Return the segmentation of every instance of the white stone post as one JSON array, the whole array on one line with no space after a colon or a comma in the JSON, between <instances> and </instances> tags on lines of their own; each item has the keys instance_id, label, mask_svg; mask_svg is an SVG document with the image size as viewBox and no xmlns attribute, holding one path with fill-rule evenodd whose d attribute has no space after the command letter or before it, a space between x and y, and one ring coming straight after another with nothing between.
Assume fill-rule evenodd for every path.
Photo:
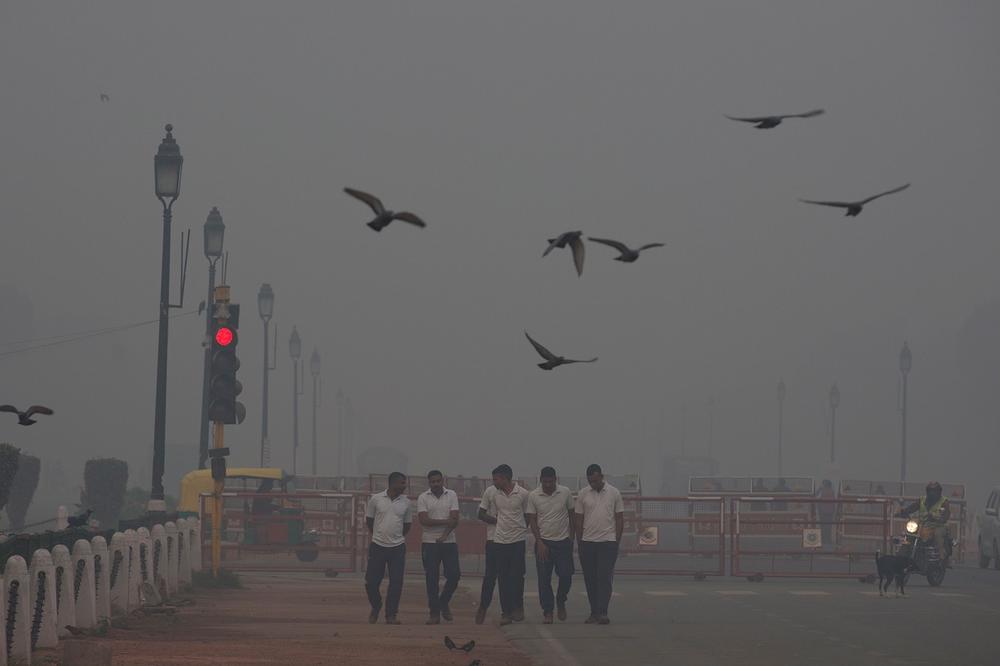
<instances>
[{"instance_id":1,"label":"white stone post","mask_svg":"<svg viewBox=\"0 0 1000 666\"><path fill-rule=\"evenodd\" d=\"M163 526L166 534L165 571L165 575L167 591L168 596L176 594L178 587L178 530L177 525L173 522L168 522Z\"/></svg>"},{"instance_id":2,"label":"white stone post","mask_svg":"<svg viewBox=\"0 0 1000 666\"><path fill-rule=\"evenodd\" d=\"M68 528L68 511L66 506L60 505L57 510L56 526L56 530L63 530Z\"/></svg>"},{"instance_id":3,"label":"white stone post","mask_svg":"<svg viewBox=\"0 0 1000 666\"><path fill-rule=\"evenodd\" d=\"M94 569L94 556L90 542L85 539L78 539L72 549L73 569L73 589L76 608L76 616L77 626L84 628L93 628L97 624Z\"/></svg>"},{"instance_id":4,"label":"white stone post","mask_svg":"<svg viewBox=\"0 0 1000 666\"><path fill-rule=\"evenodd\" d=\"M56 573L57 634L61 637L70 636L66 626L76 626L76 607L73 586L74 572L73 559L66 545L58 544L51 551Z\"/></svg>"},{"instance_id":5,"label":"white stone post","mask_svg":"<svg viewBox=\"0 0 1000 666\"><path fill-rule=\"evenodd\" d=\"M58 642L57 609L55 570L51 553L45 549L37 549L32 556L29 572L31 583L29 598L33 633L36 637L32 648L55 648Z\"/></svg>"},{"instance_id":6,"label":"white stone post","mask_svg":"<svg viewBox=\"0 0 1000 666\"><path fill-rule=\"evenodd\" d=\"M93 552L96 617L98 621L110 619L111 615L110 586L110 574L111 564L110 555L107 543L103 536L97 535L91 541L91 547Z\"/></svg>"},{"instance_id":7,"label":"white stone post","mask_svg":"<svg viewBox=\"0 0 1000 666\"><path fill-rule=\"evenodd\" d=\"M198 572L202 571L202 522L200 518L192 518L188 520L191 529L190 542L190 555L192 572Z\"/></svg>"},{"instance_id":8,"label":"white stone post","mask_svg":"<svg viewBox=\"0 0 1000 666\"><path fill-rule=\"evenodd\" d=\"M141 581L139 567L139 537L136 531L132 529L127 529L124 534L127 548L125 554L127 566L126 575L127 594L126 601L127 604L126 609L130 611L140 606L139 586Z\"/></svg>"},{"instance_id":9,"label":"white stone post","mask_svg":"<svg viewBox=\"0 0 1000 666\"><path fill-rule=\"evenodd\" d=\"M31 624L30 601L28 568L23 558L17 554L7 559L4 572L3 583L2 603L7 612L7 622L11 622L11 613L13 617L13 629L10 633L11 641L8 647L9 656L15 659L30 663L31 659Z\"/></svg>"},{"instance_id":10,"label":"white stone post","mask_svg":"<svg viewBox=\"0 0 1000 666\"><path fill-rule=\"evenodd\" d=\"M182 518L177 521L178 535L178 587L189 585L191 582L191 575L190 542L191 530L187 519Z\"/></svg>"},{"instance_id":11,"label":"white stone post","mask_svg":"<svg viewBox=\"0 0 1000 666\"><path fill-rule=\"evenodd\" d=\"M108 571L109 600L111 616L125 614L129 608L128 603L129 548L126 535L120 532L115 532L112 536L109 552Z\"/></svg>"},{"instance_id":12,"label":"white stone post","mask_svg":"<svg viewBox=\"0 0 1000 666\"><path fill-rule=\"evenodd\" d=\"M166 581L167 558L168 554L167 541L165 529L162 524L155 524L151 530L153 566L152 573L152 581L156 589L160 594L162 599L168 596Z\"/></svg>"},{"instance_id":13,"label":"white stone post","mask_svg":"<svg viewBox=\"0 0 1000 666\"><path fill-rule=\"evenodd\" d=\"M139 545L138 556L139 573L138 580L140 587L144 583L153 583L153 554L152 539L149 530L144 527L139 527L137 531Z\"/></svg>"}]
</instances>

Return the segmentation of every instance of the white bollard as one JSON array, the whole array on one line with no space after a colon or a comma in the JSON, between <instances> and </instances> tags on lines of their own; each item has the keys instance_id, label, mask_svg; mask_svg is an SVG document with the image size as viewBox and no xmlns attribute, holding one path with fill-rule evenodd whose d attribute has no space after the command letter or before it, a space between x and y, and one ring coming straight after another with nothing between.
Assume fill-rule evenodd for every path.
<instances>
[{"instance_id":1,"label":"white bollard","mask_svg":"<svg viewBox=\"0 0 1000 666\"><path fill-rule=\"evenodd\" d=\"M162 524L155 524L151 530L152 546L152 559L153 563L152 574L152 580L156 589L160 594L161 598L168 596L166 581L167 557L167 542L165 529Z\"/></svg>"},{"instance_id":2,"label":"white bollard","mask_svg":"<svg viewBox=\"0 0 1000 666\"><path fill-rule=\"evenodd\" d=\"M66 628L67 625L76 626L76 606L73 596L73 560L68 548L64 545L60 544L53 547L51 553L55 568L57 621L57 632L60 637L69 636L69 632Z\"/></svg>"},{"instance_id":3,"label":"white bollard","mask_svg":"<svg viewBox=\"0 0 1000 666\"><path fill-rule=\"evenodd\" d=\"M76 614L77 626L84 628L94 628L97 624L94 575L94 557L90 542L84 539L78 539L73 547L72 556L74 565L73 574L73 589L76 608Z\"/></svg>"},{"instance_id":4,"label":"white bollard","mask_svg":"<svg viewBox=\"0 0 1000 666\"><path fill-rule=\"evenodd\" d=\"M174 522L167 522L164 526L166 536L165 569L165 575L167 591L168 596L176 594L178 586L178 528Z\"/></svg>"},{"instance_id":5,"label":"white bollard","mask_svg":"<svg viewBox=\"0 0 1000 666\"><path fill-rule=\"evenodd\" d=\"M96 617L98 621L110 619L111 615L110 588L110 568L111 564L107 542L103 536L95 536L91 541L91 546L93 553L95 600Z\"/></svg>"},{"instance_id":6,"label":"white bollard","mask_svg":"<svg viewBox=\"0 0 1000 666\"><path fill-rule=\"evenodd\" d=\"M201 527L202 523L200 518L190 518L188 522L190 530L190 554L191 568L192 572L198 572L202 571L202 538Z\"/></svg>"},{"instance_id":7,"label":"white bollard","mask_svg":"<svg viewBox=\"0 0 1000 666\"><path fill-rule=\"evenodd\" d=\"M56 526L56 530L63 530L68 528L68 511L66 506L60 505L57 510Z\"/></svg>"},{"instance_id":8,"label":"white bollard","mask_svg":"<svg viewBox=\"0 0 1000 666\"><path fill-rule=\"evenodd\" d=\"M15 555L7 559L4 571L2 603L7 611L6 634L11 637L8 649L9 657L29 663L31 662L31 623L29 581L27 565L21 556Z\"/></svg>"},{"instance_id":9,"label":"white bollard","mask_svg":"<svg viewBox=\"0 0 1000 666\"><path fill-rule=\"evenodd\" d=\"M109 566L108 577L110 610L112 615L122 615L128 611L128 588L129 548L126 535L120 532L116 532L112 536L109 552Z\"/></svg>"},{"instance_id":10,"label":"white bollard","mask_svg":"<svg viewBox=\"0 0 1000 666\"><path fill-rule=\"evenodd\" d=\"M144 583L152 583L153 569L153 554L152 539L149 530L144 527L139 527L137 531L139 549L138 552L138 576L137 580L140 586Z\"/></svg>"},{"instance_id":11,"label":"white bollard","mask_svg":"<svg viewBox=\"0 0 1000 666\"><path fill-rule=\"evenodd\" d=\"M55 648L58 642L57 607L55 575L55 569L51 553L45 549L38 549L33 553L29 569L30 587L31 632L33 637L32 648Z\"/></svg>"},{"instance_id":12,"label":"white bollard","mask_svg":"<svg viewBox=\"0 0 1000 666\"><path fill-rule=\"evenodd\" d=\"M190 528L187 519L182 518L177 521L178 533L178 587L186 586L191 584L190 536Z\"/></svg>"},{"instance_id":13,"label":"white bollard","mask_svg":"<svg viewBox=\"0 0 1000 666\"><path fill-rule=\"evenodd\" d=\"M139 583L140 585L139 560L139 537L136 531L132 529L129 529L124 532L127 549L125 555L127 564L126 575L127 596L126 601L127 604L126 609L130 611L140 606Z\"/></svg>"}]
</instances>

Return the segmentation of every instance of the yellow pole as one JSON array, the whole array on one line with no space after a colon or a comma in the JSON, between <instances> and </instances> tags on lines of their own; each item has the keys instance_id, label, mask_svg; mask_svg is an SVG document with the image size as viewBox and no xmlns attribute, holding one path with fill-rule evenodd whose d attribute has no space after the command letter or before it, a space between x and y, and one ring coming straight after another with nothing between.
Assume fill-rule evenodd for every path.
<instances>
[{"instance_id":1,"label":"yellow pole","mask_svg":"<svg viewBox=\"0 0 1000 666\"><path fill-rule=\"evenodd\" d=\"M222 513L222 494L224 487L224 480L214 480L212 524L212 570L214 578L218 576L221 557L221 535ZM223 448L224 426L222 422L213 422L214 431L213 436L213 448Z\"/></svg>"}]
</instances>

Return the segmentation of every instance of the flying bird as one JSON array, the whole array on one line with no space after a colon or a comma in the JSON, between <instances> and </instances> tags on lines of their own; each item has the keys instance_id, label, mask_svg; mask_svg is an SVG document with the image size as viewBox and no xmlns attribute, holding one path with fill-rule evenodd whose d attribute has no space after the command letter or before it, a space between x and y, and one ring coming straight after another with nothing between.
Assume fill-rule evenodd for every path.
<instances>
[{"instance_id":1,"label":"flying bird","mask_svg":"<svg viewBox=\"0 0 1000 666\"><path fill-rule=\"evenodd\" d=\"M394 220L401 220L422 228L426 226L425 222L411 212L397 212L386 209L380 200L375 196L346 186L343 190L349 195L365 203L372 209L376 216L373 220L366 224L378 233Z\"/></svg>"},{"instance_id":2,"label":"flying bird","mask_svg":"<svg viewBox=\"0 0 1000 666\"><path fill-rule=\"evenodd\" d=\"M0 405L0 412L5 412L17 414L20 426L29 426L37 422L31 418L34 414L51 415L54 413L52 409L39 405L30 406L26 411L21 411L11 405Z\"/></svg>"},{"instance_id":3,"label":"flying bird","mask_svg":"<svg viewBox=\"0 0 1000 666\"><path fill-rule=\"evenodd\" d=\"M110 97L108 94L104 93L100 93L100 101L103 102L108 102L110 101Z\"/></svg>"},{"instance_id":4,"label":"flying bird","mask_svg":"<svg viewBox=\"0 0 1000 666\"><path fill-rule=\"evenodd\" d=\"M824 114L825 109L816 109L805 113L750 117L735 117L726 115L725 117L735 121L745 122L755 124L756 128L761 129L768 129L773 128L781 124L784 119L791 118L808 118Z\"/></svg>"},{"instance_id":5,"label":"flying bird","mask_svg":"<svg viewBox=\"0 0 1000 666\"><path fill-rule=\"evenodd\" d=\"M591 237L587 237L589 241L606 245L615 248L620 252L620 256L614 258L615 260L630 263L635 262L639 257L640 252L647 249L659 247L664 247L665 243L653 243L644 245L634 250L628 247L622 243L614 240Z\"/></svg>"},{"instance_id":6,"label":"flying bird","mask_svg":"<svg viewBox=\"0 0 1000 666\"><path fill-rule=\"evenodd\" d=\"M555 248L565 248L568 244L571 248L573 260L578 276L582 275L585 256L585 249L582 240L582 231L569 231L561 234L555 238L548 239L549 244L542 256L545 257Z\"/></svg>"},{"instance_id":7,"label":"flying bird","mask_svg":"<svg viewBox=\"0 0 1000 666\"><path fill-rule=\"evenodd\" d=\"M575 363L592 363L598 361L597 357L587 360L581 360L567 359L561 356L557 356L536 341L525 331L525 335L535 349L546 361L536 365L545 370L550 370L561 365Z\"/></svg>"},{"instance_id":8,"label":"flying bird","mask_svg":"<svg viewBox=\"0 0 1000 666\"><path fill-rule=\"evenodd\" d=\"M851 202L825 201L800 199L801 202L819 205L846 208L846 216L857 216L862 211L863 206L878 198L905 190L910 186L910 182L903 185L872 196L862 200Z\"/></svg>"}]
</instances>

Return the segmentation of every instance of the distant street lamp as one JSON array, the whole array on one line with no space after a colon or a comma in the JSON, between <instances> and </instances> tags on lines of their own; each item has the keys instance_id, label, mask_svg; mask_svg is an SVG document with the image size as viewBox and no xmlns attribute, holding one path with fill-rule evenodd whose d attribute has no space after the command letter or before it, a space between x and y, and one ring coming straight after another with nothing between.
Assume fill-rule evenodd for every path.
<instances>
[{"instance_id":1,"label":"distant street lamp","mask_svg":"<svg viewBox=\"0 0 1000 666\"><path fill-rule=\"evenodd\" d=\"M217 207L213 207L207 217L204 226L204 254L209 263L209 272L208 295L205 302L206 330L204 349L203 390L201 416L199 424L199 448L198 469L205 469L208 458L209 438L209 389L211 358L211 346L208 341L212 331L214 291L216 275L216 263L222 255L225 226L220 212Z\"/></svg>"},{"instance_id":2,"label":"distant street lamp","mask_svg":"<svg viewBox=\"0 0 1000 666\"><path fill-rule=\"evenodd\" d=\"M783 477L783 406L786 395L786 386L782 378L779 382L777 388L778 412L778 431L777 472L779 479Z\"/></svg>"},{"instance_id":3,"label":"distant street lamp","mask_svg":"<svg viewBox=\"0 0 1000 666\"><path fill-rule=\"evenodd\" d=\"M317 476L317 411L319 404L319 391L318 391L320 371L320 356L317 350L314 348L310 361L310 370L313 380L312 428L312 475ZM340 462L338 459L338 473Z\"/></svg>"},{"instance_id":4,"label":"distant street lamp","mask_svg":"<svg viewBox=\"0 0 1000 666\"><path fill-rule=\"evenodd\" d=\"M168 339L170 266L172 205L179 196L183 161L178 145L172 135L173 126L168 123L165 127L166 133L154 158L154 181L155 193L162 206L163 231L161 259L161 275L154 420L154 445L151 489L148 511L155 514L166 510L163 482L165 459L166 395Z\"/></svg>"},{"instance_id":5,"label":"distant street lamp","mask_svg":"<svg viewBox=\"0 0 1000 666\"><path fill-rule=\"evenodd\" d=\"M904 342L899 359L899 368L902 378L901 407L901 471L900 475L901 483L905 484L907 473L907 405L908 375L912 367L912 355L907 342Z\"/></svg>"},{"instance_id":6,"label":"distant street lamp","mask_svg":"<svg viewBox=\"0 0 1000 666\"><path fill-rule=\"evenodd\" d=\"M292 445L293 463L292 467L293 471L293 475L297 473L297 452L299 440L298 405L298 398L303 392L300 387L301 349L301 339L295 326L293 329L289 341L289 351L293 366L293 440Z\"/></svg>"},{"instance_id":7,"label":"distant street lamp","mask_svg":"<svg viewBox=\"0 0 1000 666\"><path fill-rule=\"evenodd\" d=\"M258 311L264 327L264 345L263 368L261 437L259 457L261 468L270 465L269 430L269 372L276 367L276 353L274 359L269 359L269 324L273 315L274 303L274 293L269 283L263 283L259 289L258 296ZM275 365L271 365L273 360Z\"/></svg>"},{"instance_id":8,"label":"distant street lamp","mask_svg":"<svg viewBox=\"0 0 1000 666\"><path fill-rule=\"evenodd\" d=\"M830 462L835 464L836 460L835 444L836 442L836 416L837 410L840 404L840 392L835 382L831 387L829 394L829 401L831 412L830 445Z\"/></svg>"}]
</instances>

